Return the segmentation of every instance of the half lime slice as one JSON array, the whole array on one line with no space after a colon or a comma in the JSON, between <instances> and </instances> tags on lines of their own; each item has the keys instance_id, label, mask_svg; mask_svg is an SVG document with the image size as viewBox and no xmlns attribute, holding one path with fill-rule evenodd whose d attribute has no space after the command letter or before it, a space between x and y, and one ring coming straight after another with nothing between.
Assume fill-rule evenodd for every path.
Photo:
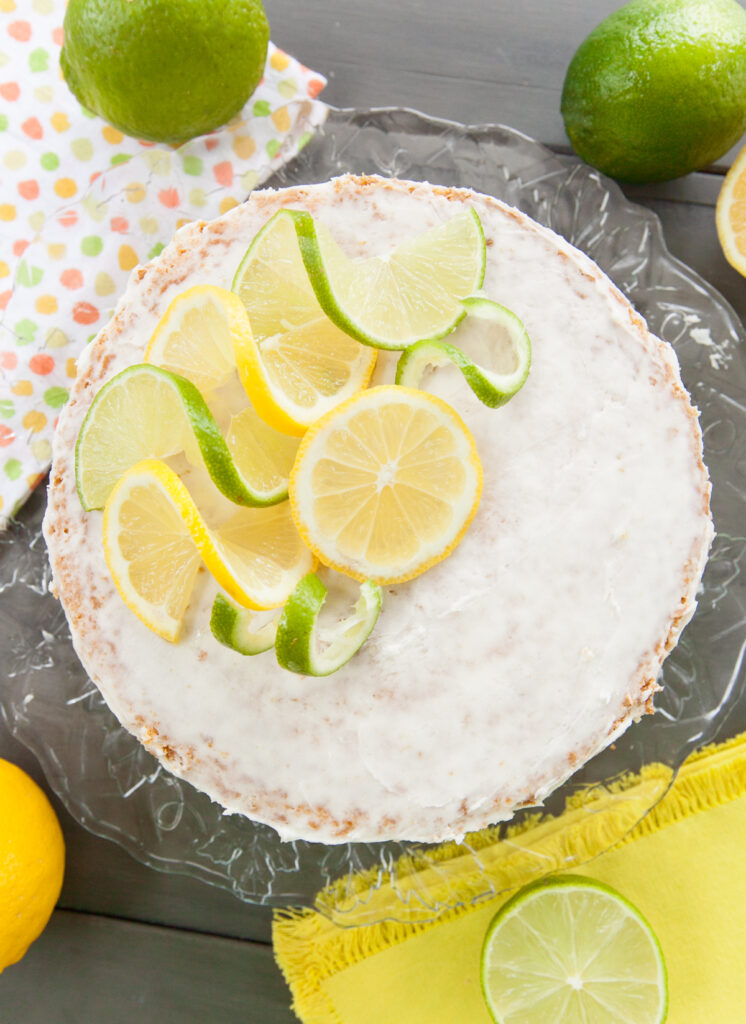
<instances>
[{"instance_id":1,"label":"half lime slice","mask_svg":"<svg viewBox=\"0 0 746 1024\"><path fill-rule=\"evenodd\" d=\"M402 350L418 341L443 337L466 315L460 300L481 288L485 270L486 250L483 230L476 212L470 209L410 239L406 239L387 254L362 260L349 259L323 224L315 222L307 211L282 210L269 221L247 252L237 272L231 288L245 301L255 334L266 336L273 326L273 303L264 296L268 290L283 295L283 316L288 325L298 329L308 304L305 283L298 269L302 266L321 310L340 331L369 347Z\"/></svg>"},{"instance_id":2,"label":"half lime slice","mask_svg":"<svg viewBox=\"0 0 746 1024\"><path fill-rule=\"evenodd\" d=\"M481 980L484 997L492 1019L500 1024L662 1024L667 1014L667 975L660 945L648 922L630 902L604 883L578 876L566 876L528 886L511 898L497 913L488 928L481 955Z\"/></svg>"}]
</instances>

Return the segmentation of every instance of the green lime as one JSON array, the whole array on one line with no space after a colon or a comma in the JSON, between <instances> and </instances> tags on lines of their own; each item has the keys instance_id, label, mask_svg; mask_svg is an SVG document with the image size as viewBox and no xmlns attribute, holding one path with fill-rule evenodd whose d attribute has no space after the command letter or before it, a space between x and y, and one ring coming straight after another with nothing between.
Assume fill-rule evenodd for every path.
<instances>
[{"instance_id":1,"label":"green lime","mask_svg":"<svg viewBox=\"0 0 746 1024\"><path fill-rule=\"evenodd\" d=\"M463 349L443 340L421 341L406 349L399 359L396 371L396 384L418 389L426 367L452 363L460 370L470 388L481 402L491 408L497 408L507 403L520 389L527 379L531 363L531 346L529 337L520 319L504 306L482 296L470 296L461 301L468 315L461 323L452 337L461 344L475 341L493 366L486 367L474 361Z\"/></svg>"},{"instance_id":2,"label":"green lime","mask_svg":"<svg viewBox=\"0 0 746 1024\"><path fill-rule=\"evenodd\" d=\"M266 337L277 320L278 310L291 325L308 310L310 288L314 308L322 313L342 332L367 346L384 349L403 349L420 340L444 337L466 316L460 300L481 287L485 272L486 248L480 220L472 209L412 238L407 238L386 255L351 261L334 240L326 227L305 211L283 210L273 217L252 243L236 273L231 289L245 301L254 332Z\"/></svg>"},{"instance_id":3,"label":"green lime","mask_svg":"<svg viewBox=\"0 0 746 1024\"><path fill-rule=\"evenodd\" d=\"M241 110L263 75L270 29L260 0L69 0L64 21L64 41L60 64L68 85L81 104L133 137L166 142L180 142L219 127Z\"/></svg>"},{"instance_id":4,"label":"green lime","mask_svg":"<svg viewBox=\"0 0 746 1024\"><path fill-rule=\"evenodd\" d=\"M285 500L294 453L287 450L287 439L278 435L249 412L232 418L227 443L202 395L192 382L172 372L147 364L137 364L122 371L105 384L97 394L83 422L76 444L76 481L81 503L86 510L102 508L118 480L135 464L146 458L164 458L183 451L192 465L204 465L216 487L233 503L248 506L272 505ZM272 448L269 436L276 435L279 449Z\"/></svg>"},{"instance_id":5,"label":"green lime","mask_svg":"<svg viewBox=\"0 0 746 1024\"><path fill-rule=\"evenodd\" d=\"M746 11L734 0L633 0L603 21L578 48L568 68L562 94L561 109L569 139L580 157L610 176L629 182L660 181L676 178L713 162L734 145L746 130Z\"/></svg>"},{"instance_id":6,"label":"green lime","mask_svg":"<svg viewBox=\"0 0 746 1024\"><path fill-rule=\"evenodd\" d=\"M225 646L243 655L252 656L262 653L274 647L277 630L277 623L280 612L274 613L268 621L258 624L256 619L261 618L266 620L266 616L239 606L223 595L219 594L215 597L211 613L210 624L211 631L216 640Z\"/></svg>"},{"instance_id":7,"label":"green lime","mask_svg":"<svg viewBox=\"0 0 746 1024\"><path fill-rule=\"evenodd\" d=\"M332 616L333 622L322 628L319 622L319 615L327 597L327 589L315 573L308 573L297 585L285 604L277 629L275 646L278 663L285 669L308 676L323 676L330 675L346 664L367 640L374 627L380 613L382 601L381 588L369 579L360 584L358 600L349 614Z\"/></svg>"},{"instance_id":8,"label":"green lime","mask_svg":"<svg viewBox=\"0 0 746 1024\"><path fill-rule=\"evenodd\" d=\"M565 876L527 886L502 906L488 927L481 954L481 984L487 1007L496 1024L569 1024L600 1022L611 1024L663 1024L668 1011L667 976L661 948L648 922L628 900L604 883L579 876Z\"/></svg>"}]
</instances>

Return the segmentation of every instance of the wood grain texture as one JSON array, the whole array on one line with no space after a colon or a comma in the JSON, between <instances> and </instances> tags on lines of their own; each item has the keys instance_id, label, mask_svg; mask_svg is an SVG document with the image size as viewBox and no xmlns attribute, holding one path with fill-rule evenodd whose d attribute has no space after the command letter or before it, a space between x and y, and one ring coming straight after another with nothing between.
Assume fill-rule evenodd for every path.
<instances>
[{"instance_id":1,"label":"wood grain texture","mask_svg":"<svg viewBox=\"0 0 746 1024\"><path fill-rule=\"evenodd\" d=\"M307 65L325 74L330 80L322 98L337 107L411 106L433 116L473 124L502 122L555 148L570 149L560 113L560 97L566 69L581 40L610 13L623 5L619 0L411 0L407 4L397 0L317 0L300 8L296 0L264 0L274 41ZM729 166L738 148L718 160L716 167Z\"/></svg>"},{"instance_id":2,"label":"wood grain texture","mask_svg":"<svg viewBox=\"0 0 746 1024\"><path fill-rule=\"evenodd\" d=\"M0 974L0 1024L187 1024L193 1022L212 1024L288 1024L296 1019L289 1008L290 996L269 946L138 924L90 915L59 910L23 960Z\"/></svg>"}]
</instances>

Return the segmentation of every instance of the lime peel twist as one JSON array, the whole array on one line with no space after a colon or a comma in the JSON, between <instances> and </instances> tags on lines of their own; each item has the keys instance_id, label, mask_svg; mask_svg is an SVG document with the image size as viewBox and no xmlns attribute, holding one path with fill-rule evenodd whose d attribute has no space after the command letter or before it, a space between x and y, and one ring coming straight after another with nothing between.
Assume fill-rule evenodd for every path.
<instances>
[{"instance_id":1,"label":"lime peel twist","mask_svg":"<svg viewBox=\"0 0 746 1024\"><path fill-rule=\"evenodd\" d=\"M321 648L318 633L318 619L327 595L327 589L315 573L309 573L299 581L279 615L257 629L252 626L254 616L251 611L237 606L220 593L213 602L210 623L211 630L217 642L243 655L254 656L275 647L278 663L283 668L298 674L317 677L330 675L338 670L356 654L368 638L376 623L382 606L381 588L370 580L360 584L360 595L351 613L337 624L334 638L325 649Z\"/></svg>"},{"instance_id":2,"label":"lime peel twist","mask_svg":"<svg viewBox=\"0 0 746 1024\"><path fill-rule=\"evenodd\" d=\"M531 345L529 337L520 319L509 309L489 299L479 296L471 296L461 300L468 315L494 323L508 333L516 363L515 369L509 373L498 373L477 364L458 347L444 340L427 340L419 342L407 349L398 360L395 379L396 384L418 389L427 366L441 366L450 362L460 370L467 384L481 402L491 408L497 408L505 404L521 389L529 374L531 363Z\"/></svg>"},{"instance_id":3,"label":"lime peel twist","mask_svg":"<svg viewBox=\"0 0 746 1024\"><path fill-rule=\"evenodd\" d=\"M234 504L250 507L265 507L287 499L287 480L269 492L261 493L242 475L234 460L229 447L201 393L191 381L171 371L143 363L128 367L105 384L96 396L85 418L77 440L75 453L76 483L82 506L87 511L103 507L117 480L129 469L145 458L164 458L184 451L190 462L203 463L217 489ZM107 417L106 403L116 404L118 389L134 389L144 381L148 384L162 385L162 396L172 396L171 408L158 418L170 422L173 428L162 435L163 445L155 448L143 438L139 447L130 439L129 445L122 445L122 426L120 418ZM90 445L103 446L112 457L105 477L99 472L88 471L86 464L91 462ZM116 461L113 453L120 453L120 461ZM113 433L107 440L107 426Z\"/></svg>"}]
</instances>

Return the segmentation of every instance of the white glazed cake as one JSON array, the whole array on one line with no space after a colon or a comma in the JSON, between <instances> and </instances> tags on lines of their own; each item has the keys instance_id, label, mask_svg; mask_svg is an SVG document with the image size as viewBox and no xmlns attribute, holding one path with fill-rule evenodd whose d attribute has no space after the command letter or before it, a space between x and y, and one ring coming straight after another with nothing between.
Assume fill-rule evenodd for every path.
<instances>
[{"instance_id":1,"label":"white glazed cake","mask_svg":"<svg viewBox=\"0 0 746 1024\"><path fill-rule=\"evenodd\" d=\"M117 717L164 765L230 810L273 825L283 837L328 842L392 839L442 840L511 816L517 808L537 803L651 707L660 665L694 611L696 594L713 533L699 425L670 346L653 337L621 293L586 256L515 209L470 191L378 179L344 177L325 184L259 192L218 220L185 225L157 259L135 271L112 319L81 359L75 387L58 425L45 526L56 590L69 618L76 652ZM474 435L484 470L484 495L471 527L452 555L413 581L384 588L382 613L370 640L344 668L324 679L296 675L280 668L271 652L247 659L217 643L209 630L210 609L217 587L207 572L200 574L180 641L172 645L148 630L123 603L108 573L101 545L101 512L83 512L76 490L73 446L96 390L117 371L142 360L145 346L171 299L190 285L209 283L227 287L250 241L272 214L284 207L304 208L324 223L351 257L379 253L471 206L480 216L488 245L484 293L518 314L532 339L533 364L527 384L509 404L495 411L479 403L458 374L438 370L426 384L457 409ZM373 383L393 380L394 358L381 354Z\"/></svg>"}]
</instances>

